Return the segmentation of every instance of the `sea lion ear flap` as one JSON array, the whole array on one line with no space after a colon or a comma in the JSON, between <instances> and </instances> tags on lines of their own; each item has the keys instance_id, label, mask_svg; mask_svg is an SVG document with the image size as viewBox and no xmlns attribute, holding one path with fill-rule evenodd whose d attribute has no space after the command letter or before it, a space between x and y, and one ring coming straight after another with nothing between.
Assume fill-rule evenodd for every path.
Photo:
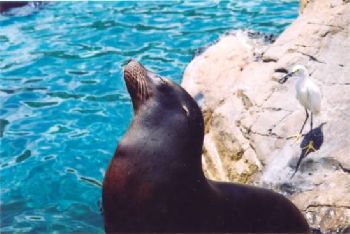
<instances>
[{"instance_id":1,"label":"sea lion ear flap","mask_svg":"<svg viewBox=\"0 0 350 234\"><path fill-rule=\"evenodd\" d=\"M204 96L202 92L197 93L196 96L195 94L193 98L197 103L200 108L202 108L204 103Z\"/></svg>"}]
</instances>

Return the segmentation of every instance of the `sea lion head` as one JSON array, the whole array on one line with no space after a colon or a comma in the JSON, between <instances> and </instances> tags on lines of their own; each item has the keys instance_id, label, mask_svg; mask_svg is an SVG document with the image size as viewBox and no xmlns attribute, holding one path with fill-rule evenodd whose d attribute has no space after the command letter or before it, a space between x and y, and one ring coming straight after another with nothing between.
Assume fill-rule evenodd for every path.
<instances>
[{"instance_id":1,"label":"sea lion head","mask_svg":"<svg viewBox=\"0 0 350 234\"><path fill-rule=\"evenodd\" d=\"M146 146L152 140L159 143L153 143L150 147L146 147L146 149L152 148L153 153L159 155L166 154L171 156L172 152L177 157L182 154L185 157L190 154L196 154L197 162L200 166L200 161L204 135L203 120L201 111L194 99L181 87L175 83L148 70L135 60L130 60L124 68L124 77L128 91L131 97L134 111L134 116L133 121L128 131L129 135L135 130L134 138L141 133L147 132L146 139L141 139ZM129 136L128 143L131 141Z\"/></svg>"}]
</instances>

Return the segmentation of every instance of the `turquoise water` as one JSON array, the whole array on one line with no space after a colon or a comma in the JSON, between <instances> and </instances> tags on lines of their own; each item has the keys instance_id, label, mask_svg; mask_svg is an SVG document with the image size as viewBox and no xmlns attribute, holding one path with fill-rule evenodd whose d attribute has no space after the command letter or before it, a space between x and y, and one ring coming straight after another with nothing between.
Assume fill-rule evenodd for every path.
<instances>
[{"instance_id":1,"label":"turquoise water","mask_svg":"<svg viewBox=\"0 0 350 234\"><path fill-rule=\"evenodd\" d=\"M149 68L164 76L168 76L177 82L181 81L182 73L198 48L205 46L217 40L220 34L233 30L246 28L268 33L279 34L298 14L298 0L271 1L261 0L251 1L240 0L231 2L210 1L205 3L176 1L166 2L86 2L71 3L65 2L47 4L37 11L31 8L19 9L12 16L0 15L0 122L1 152L0 163L1 189L1 232L21 231L42 232L103 232L103 223L99 208L101 193L100 185L106 168L120 139L126 131L132 116L131 104L122 79L122 66L130 58L137 58Z\"/></svg>"}]
</instances>

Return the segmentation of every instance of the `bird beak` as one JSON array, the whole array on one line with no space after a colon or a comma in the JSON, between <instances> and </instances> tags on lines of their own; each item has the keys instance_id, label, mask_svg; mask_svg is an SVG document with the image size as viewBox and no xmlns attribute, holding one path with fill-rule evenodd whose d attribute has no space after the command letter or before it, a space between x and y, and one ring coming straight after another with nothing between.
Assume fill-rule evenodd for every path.
<instances>
[{"instance_id":1,"label":"bird beak","mask_svg":"<svg viewBox=\"0 0 350 234\"><path fill-rule=\"evenodd\" d=\"M297 71L288 73L280 79L277 81L281 84L285 83L288 79L296 73L296 72Z\"/></svg>"}]
</instances>

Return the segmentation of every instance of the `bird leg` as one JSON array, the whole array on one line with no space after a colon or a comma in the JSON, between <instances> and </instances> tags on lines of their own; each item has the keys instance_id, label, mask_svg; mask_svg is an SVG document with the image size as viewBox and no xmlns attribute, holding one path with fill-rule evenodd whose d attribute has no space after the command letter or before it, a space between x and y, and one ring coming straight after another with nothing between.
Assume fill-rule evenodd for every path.
<instances>
[{"instance_id":1,"label":"bird leg","mask_svg":"<svg viewBox=\"0 0 350 234\"><path fill-rule=\"evenodd\" d=\"M306 108L305 107L306 119L305 118L304 122L298 134L294 136L295 138L295 143L299 142L299 140L300 140L302 136L302 132L309 117L309 114ZM312 112L311 115L312 117ZM311 124L312 126L312 123Z\"/></svg>"},{"instance_id":2,"label":"bird leg","mask_svg":"<svg viewBox=\"0 0 350 234\"><path fill-rule=\"evenodd\" d=\"M311 112L310 126L310 131L312 131L313 127L313 113Z\"/></svg>"}]
</instances>

